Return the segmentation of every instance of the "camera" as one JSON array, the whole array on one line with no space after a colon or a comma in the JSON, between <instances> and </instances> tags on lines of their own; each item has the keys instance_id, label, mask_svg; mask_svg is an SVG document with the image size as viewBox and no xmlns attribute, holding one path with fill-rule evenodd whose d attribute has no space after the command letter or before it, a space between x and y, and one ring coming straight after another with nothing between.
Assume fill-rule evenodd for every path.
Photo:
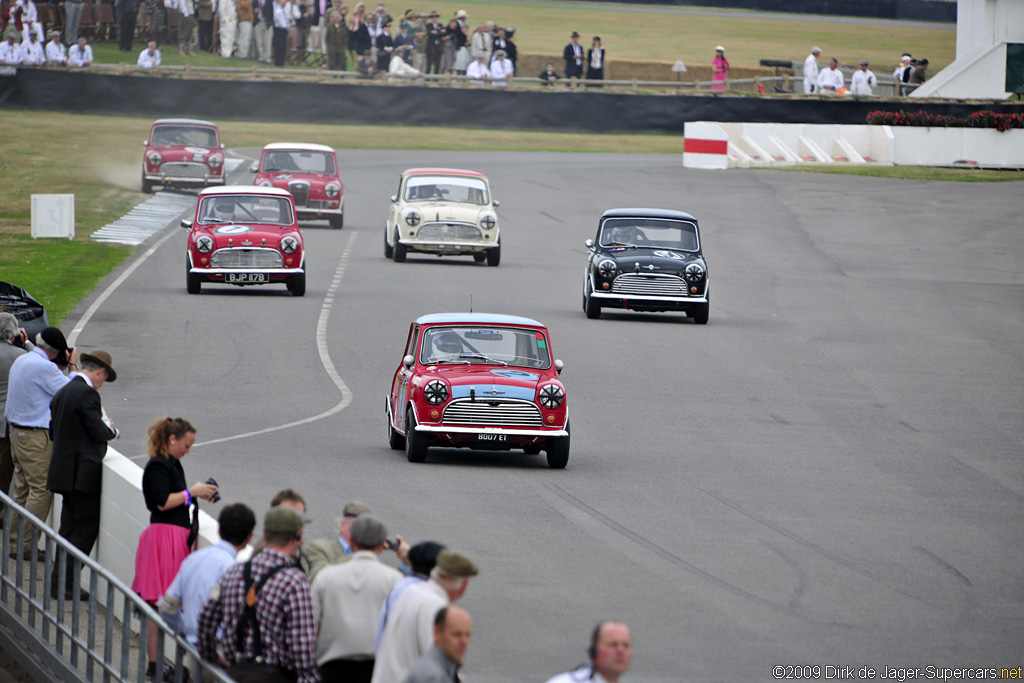
<instances>
[{"instance_id":1,"label":"camera","mask_svg":"<svg viewBox=\"0 0 1024 683\"><path fill-rule=\"evenodd\" d=\"M397 539L389 538L385 538L385 545L386 549L393 551L397 550L399 546L399 543Z\"/></svg>"},{"instance_id":2,"label":"camera","mask_svg":"<svg viewBox=\"0 0 1024 683\"><path fill-rule=\"evenodd\" d=\"M214 490L211 498L211 502L216 503L220 501L221 497L218 490ZM210 477L205 483L215 486L219 487L219 485L214 478Z\"/></svg>"}]
</instances>

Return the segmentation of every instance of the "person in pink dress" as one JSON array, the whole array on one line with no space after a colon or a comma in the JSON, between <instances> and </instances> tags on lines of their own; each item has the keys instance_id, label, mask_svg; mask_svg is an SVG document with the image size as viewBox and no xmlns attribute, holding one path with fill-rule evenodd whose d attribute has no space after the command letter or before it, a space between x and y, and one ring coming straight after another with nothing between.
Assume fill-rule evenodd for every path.
<instances>
[{"instance_id":1,"label":"person in pink dress","mask_svg":"<svg viewBox=\"0 0 1024 683\"><path fill-rule=\"evenodd\" d=\"M725 50L723 46L719 45L715 49L716 54L712 61L713 71L711 91L725 91L726 87L727 75L730 68L730 64L724 54Z\"/></svg>"}]
</instances>

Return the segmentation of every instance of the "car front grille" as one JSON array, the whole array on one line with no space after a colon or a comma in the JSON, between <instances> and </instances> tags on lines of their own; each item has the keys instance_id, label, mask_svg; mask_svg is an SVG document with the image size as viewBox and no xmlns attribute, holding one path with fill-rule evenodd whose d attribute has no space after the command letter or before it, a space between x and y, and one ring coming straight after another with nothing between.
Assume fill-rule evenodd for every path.
<instances>
[{"instance_id":1,"label":"car front grille","mask_svg":"<svg viewBox=\"0 0 1024 683\"><path fill-rule=\"evenodd\" d=\"M283 268L283 256L277 251L272 249L258 248L228 248L215 251L211 257L211 266L215 268Z\"/></svg>"},{"instance_id":2,"label":"car front grille","mask_svg":"<svg viewBox=\"0 0 1024 683\"><path fill-rule=\"evenodd\" d=\"M676 297L689 296L689 290L686 282L682 277L666 275L647 275L626 273L616 277L612 284L611 292L615 294L641 296L671 296Z\"/></svg>"},{"instance_id":3,"label":"car front grille","mask_svg":"<svg viewBox=\"0 0 1024 683\"><path fill-rule=\"evenodd\" d=\"M305 207L312 210L325 210L330 208L331 201L319 200L308 200Z\"/></svg>"},{"instance_id":4,"label":"car front grille","mask_svg":"<svg viewBox=\"0 0 1024 683\"><path fill-rule=\"evenodd\" d=\"M417 232L416 239L431 241L481 241L483 236L475 225L459 223L425 223Z\"/></svg>"},{"instance_id":5,"label":"car front grille","mask_svg":"<svg viewBox=\"0 0 1024 683\"><path fill-rule=\"evenodd\" d=\"M204 164L184 162L170 162L162 165L159 171L164 177L205 178L208 173L208 167Z\"/></svg>"},{"instance_id":6,"label":"car front grille","mask_svg":"<svg viewBox=\"0 0 1024 683\"><path fill-rule=\"evenodd\" d=\"M309 201L310 187L309 183L304 181L293 181L288 184L289 191L293 196L295 205L298 207L303 207L307 205Z\"/></svg>"},{"instance_id":7,"label":"car front grille","mask_svg":"<svg viewBox=\"0 0 1024 683\"><path fill-rule=\"evenodd\" d=\"M448 404L443 413L442 420L443 424L458 425L504 426L525 426L538 427L543 426L540 410L535 404L525 401L492 401L460 399Z\"/></svg>"}]
</instances>

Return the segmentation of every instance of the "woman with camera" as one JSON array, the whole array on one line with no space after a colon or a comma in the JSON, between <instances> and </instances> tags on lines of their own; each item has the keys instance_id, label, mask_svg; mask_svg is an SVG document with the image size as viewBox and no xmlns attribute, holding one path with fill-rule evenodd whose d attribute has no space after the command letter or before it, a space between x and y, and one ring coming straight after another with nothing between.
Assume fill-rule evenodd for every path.
<instances>
[{"instance_id":1,"label":"woman with camera","mask_svg":"<svg viewBox=\"0 0 1024 683\"><path fill-rule=\"evenodd\" d=\"M195 440L195 427L183 418L163 417L149 428L148 454L150 458L144 469L142 487L146 505L150 512L150 524L141 534L135 560L135 576L131 588L153 607L173 581L184 558L190 553L198 531L198 497L211 502L217 494L217 484L197 482L188 488L180 459L189 452ZM147 649L149 661L147 676L155 675L158 629L152 622L149 626ZM194 508L191 518L189 508Z\"/></svg>"}]
</instances>

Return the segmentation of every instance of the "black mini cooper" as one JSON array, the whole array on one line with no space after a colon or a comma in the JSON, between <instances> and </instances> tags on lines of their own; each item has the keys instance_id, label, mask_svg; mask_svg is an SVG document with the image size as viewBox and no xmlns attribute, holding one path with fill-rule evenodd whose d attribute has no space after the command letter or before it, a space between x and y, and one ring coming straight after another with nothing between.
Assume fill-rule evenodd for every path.
<instances>
[{"instance_id":1,"label":"black mini cooper","mask_svg":"<svg viewBox=\"0 0 1024 683\"><path fill-rule=\"evenodd\" d=\"M641 208L609 209L601 217L596 240L586 239L589 256L583 290L583 308L588 318L599 318L602 308L630 309L640 311L679 311L690 317L698 324L706 324L709 316L709 290L707 265L702 254L698 222L693 216L679 211Z\"/></svg>"}]
</instances>

